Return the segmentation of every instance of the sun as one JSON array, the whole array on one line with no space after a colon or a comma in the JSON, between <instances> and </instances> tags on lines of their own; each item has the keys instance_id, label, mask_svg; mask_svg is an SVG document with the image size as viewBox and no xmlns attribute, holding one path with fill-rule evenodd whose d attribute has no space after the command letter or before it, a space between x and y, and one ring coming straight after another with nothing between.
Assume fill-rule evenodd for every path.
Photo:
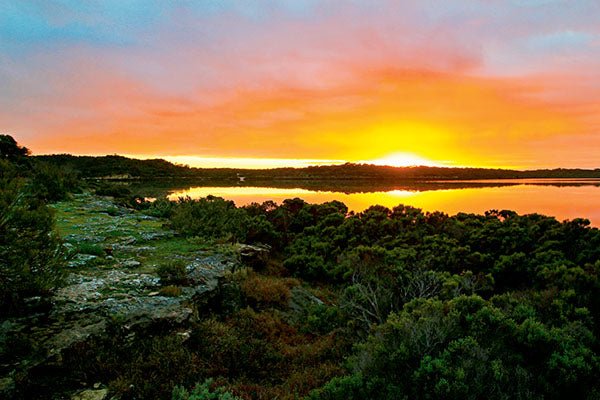
<instances>
[{"instance_id":1,"label":"sun","mask_svg":"<svg viewBox=\"0 0 600 400\"><path fill-rule=\"evenodd\" d=\"M398 152L387 155L381 158L370 160L362 161L362 162L375 165L384 166L402 167L417 166L440 166L440 164L411 153L406 153Z\"/></svg>"}]
</instances>

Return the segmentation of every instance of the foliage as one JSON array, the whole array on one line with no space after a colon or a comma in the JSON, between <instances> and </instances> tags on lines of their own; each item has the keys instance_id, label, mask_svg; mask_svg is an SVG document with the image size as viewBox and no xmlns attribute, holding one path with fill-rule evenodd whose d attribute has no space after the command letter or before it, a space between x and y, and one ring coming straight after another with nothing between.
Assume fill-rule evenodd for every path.
<instances>
[{"instance_id":1,"label":"foliage","mask_svg":"<svg viewBox=\"0 0 600 400\"><path fill-rule=\"evenodd\" d=\"M53 215L45 203L28 192L24 180L18 176L17 167L6 161L0 159L0 306L4 313L22 312L24 298L32 296L47 295L61 282L63 276L61 271L64 263L64 256L61 243L54 229Z\"/></svg>"},{"instance_id":2,"label":"foliage","mask_svg":"<svg viewBox=\"0 0 600 400\"><path fill-rule=\"evenodd\" d=\"M181 237L168 251L176 261L177 251L197 251L216 242L262 243L272 250L259 272L246 267L226 276L212 297L206 298L185 332L157 323L143 332L131 332L124 319L114 318L107 336L91 338L62 355L66 371L52 371L50 379L61 375L66 383L85 381L89 375L106 383L117 398L234 399L238 396L255 399L399 399L597 399L600 393L600 231L582 219L562 222L538 214L522 215L506 210L491 210L483 215L430 213L400 205L391 209L377 205L355 214L340 202L309 204L298 198L239 207L221 198L146 201L117 186L100 185L96 193L117 196L117 202L165 219ZM76 188L65 170L30 162L26 149L0 135L0 299L3 312L19 312L28 296L48 294L60 281L63 259L60 242L53 230L53 216L44 201L55 201ZM173 173L195 174L200 172L155 160L140 163L119 157L94 158L59 156L42 159L86 171L83 175L124 173L163 176ZM382 180L440 172L436 169L399 170L357 165L269 171L270 176L288 177L347 176ZM175 261L158 266L163 295L179 295L181 286L189 284L185 264ZM22 334L0 338L3 365L9 365L36 345L32 339ZM452 170L442 173L481 177L490 171ZM77 251L101 255L100 246L81 244ZM41 385L30 381L25 390L34 393ZM232 170L210 172L227 178ZM254 177L268 176L258 171Z\"/></svg>"},{"instance_id":3,"label":"foliage","mask_svg":"<svg viewBox=\"0 0 600 400\"><path fill-rule=\"evenodd\" d=\"M182 290L179 286L170 285L168 286L162 287L159 291L160 296L173 297L177 297L181 295L182 294Z\"/></svg>"},{"instance_id":4,"label":"foliage","mask_svg":"<svg viewBox=\"0 0 600 400\"><path fill-rule=\"evenodd\" d=\"M235 396L221 388L213 388L213 381L209 379L200 384L196 385L190 393L184 388L180 386L177 386L173 389L172 400L243 400L239 397Z\"/></svg>"},{"instance_id":5,"label":"foliage","mask_svg":"<svg viewBox=\"0 0 600 400\"><path fill-rule=\"evenodd\" d=\"M291 297L291 287L298 286L299 282L294 279L279 279L272 277L267 277L256 274L252 274L242 281L241 286L242 292L253 305L260 308L265 307L287 307L289 301Z\"/></svg>"},{"instance_id":6,"label":"foliage","mask_svg":"<svg viewBox=\"0 0 600 400\"><path fill-rule=\"evenodd\" d=\"M171 217L171 221L173 228L189 236L201 236L234 241L245 241L248 230L249 219L246 213L241 209L236 208L232 201L227 201L221 198L211 196L197 200L186 198L179 199Z\"/></svg>"},{"instance_id":7,"label":"foliage","mask_svg":"<svg viewBox=\"0 0 600 400\"><path fill-rule=\"evenodd\" d=\"M269 241L286 272L308 281L337 289L340 314L325 306L313 306L300 330L320 335L339 330L359 344L348 360L349 374L335 379L310 395L315 399L370 398L448 398L562 398L570 394L580 398L592 398L600 389L593 376L599 367L598 336L600 329L600 231L590 228L587 220L559 221L536 214L521 216L513 212L492 210L484 215L459 214L453 217L440 213L424 213L412 207L400 206L390 209L376 205L360 213L349 213L342 203L308 204L299 199L290 199L279 205L270 202L238 208L230 204L217 210L221 221L239 221L233 226L222 222L217 229L201 231L209 237L227 237L244 240L238 225L259 217L272 233ZM249 275L242 287L249 305L258 309L270 306L284 307L287 297L285 286L272 279ZM205 220L190 212L185 214L188 227ZM184 202L174 205L173 215L177 215ZM258 362L264 367L270 365L266 358ZM227 203L213 198L207 202ZM250 357L241 353L236 359Z\"/></svg>"},{"instance_id":8,"label":"foliage","mask_svg":"<svg viewBox=\"0 0 600 400\"><path fill-rule=\"evenodd\" d=\"M168 262L159 266L156 271L161 280L161 283L165 285L186 285L188 281L186 266L184 262L179 260Z\"/></svg>"},{"instance_id":9,"label":"foliage","mask_svg":"<svg viewBox=\"0 0 600 400\"><path fill-rule=\"evenodd\" d=\"M76 247L76 251L77 253L93 255L100 257L105 255L105 249L100 245L94 243L84 242L80 242Z\"/></svg>"},{"instance_id":10,"label":"foliage","mask_svg":"<svg viewBox=\"0 0 600 400\"><path fill-rule=\"evenodd\" d=\"M570 169L535 170L523 171L500 169L431 167L426 166L408 167L396 167L349 163L340 165L311 166L303 168L280 168L257 170L250 169L216 168L205 169L173 164L162 159L146 160L133 159L117 155L99 156L76 156L65 154L36 156L40 160L58 165L67 166L81 172L82 176L90 178L140 178L144 179L177 178L224 180L231 182L239 182L238 174L244 176L247 180L269 182L276 180L293 180L295 186L298 180L342 181L346 186L351 185L353 181L368 182L396 182L400 180L435 179L463 180L468 179L505 179L528 178L600 178L600 170Z\"/></svg>"},{"instance_id":11,"label":"foliage","mask_svg":"<svg viewBox=\"0 0 600 400\"><path fill-rule=\"evenodd\" d=\"M12 136L4 134L0 134L0 160L6 160L12 162L17 162L21 161L31 153L26 147L20 146Z\"/></svg>"},{"instance_id":12,"label":"foliage","mask_svg":"<svg viewBox=\"0 0 600 400\"><path fill-rule=\"evenodd\" d=\"M66 199L70 193L74 193L80 191L80 182L77 175L74 170L64 167L56 166L51 164L40 162L36 162L33 166L32 176L29 185L29 191L36 197L47 202L54 202Z\"/></svg>"},{"instance_id":13,"label":"foliage","mask_svg":"<svg viewBox=\"0 0 600 400\"><path fill-rule=\"evenodd\" d=\"M174 203L163 197L157 199L142 207L146 211L143 211L147 214L155 217L166 218L170 217L173 209L173 204Z\"/></svg>"}]
</instances>

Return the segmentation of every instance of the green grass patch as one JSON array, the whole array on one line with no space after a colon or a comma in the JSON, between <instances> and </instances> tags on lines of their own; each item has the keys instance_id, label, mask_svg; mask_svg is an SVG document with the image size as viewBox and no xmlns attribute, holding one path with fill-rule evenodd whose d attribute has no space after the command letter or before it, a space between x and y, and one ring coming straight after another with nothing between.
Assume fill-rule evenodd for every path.
<instances>
[{"instance_id":1,"label":"green grass patch","mask_svg":"<svg viewBox=\"0 0 600 400\"><path fill-rule=\"evenodd\" d=\"M103 257L105 254L104 247L100 245L92 243L88 243L84 242L83 243L79 243L76 247L76 249L77 253L93 255L100 257Z\"/></svg>"}]
</instances>

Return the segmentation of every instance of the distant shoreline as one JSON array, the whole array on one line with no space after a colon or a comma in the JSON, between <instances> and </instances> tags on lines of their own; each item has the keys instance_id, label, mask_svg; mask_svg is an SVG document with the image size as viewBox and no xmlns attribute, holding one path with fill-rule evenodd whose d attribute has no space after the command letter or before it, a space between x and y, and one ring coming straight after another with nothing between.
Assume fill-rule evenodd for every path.
<instances>
[{"instance_id":1,"label":"distant shoreline","mask_svg":"<svg viewBox=\"0 0 600 400\"><path fill-rule=\"evenodd\" d=\"M134 159L121 156L78 156L64 154L54 155L33 156L35 159L78 171L81 177L107 180L182 179L213 180L229 180L233 182L262 181L276 180L283 181L334 181L399 182L428 182L441 181L445 182L538 179L600 179L600 169L570 169L560 168L554 169L520 170L476 168L432 167L423 166L407 167L395 167L348 163L340 165L314 166L299 168L249 169L223 168L194 168L187 166L177 165L161 159L147 160Z\"/></svg>"}]
</instances>

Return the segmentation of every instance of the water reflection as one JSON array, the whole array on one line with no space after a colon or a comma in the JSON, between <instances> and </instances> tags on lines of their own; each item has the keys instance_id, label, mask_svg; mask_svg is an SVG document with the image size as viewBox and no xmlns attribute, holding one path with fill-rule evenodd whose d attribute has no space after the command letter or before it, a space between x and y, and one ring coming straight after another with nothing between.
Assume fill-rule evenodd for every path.
<instances>
[{"instance_id":1,"label":"water reflection","mask_svg":"<svg viewBox=\"0 0 600 400\"><path fill-rule=\"evenodd\" d=\"M554 216L559 220L581 218L590 219L595 226L600 226L600 187L597 181L581 181L557 180L541 182L537 181L479 181L442 183L427 182L424 189L423 181L416 186L402 185L394 185L387 190L374 190L370 187L361 191L313 190L299 187L221 186L200 186L172 189L168 197L172 199L187 196L197 198L212 195L232 200L238 205L271 200L279 203L288 198L299 197L310 203L320 203L333 200L343 201L352 211L361 211L376 203L390 208L400 204L404 204L420 208L426 211L442 211L452 215L459 212L476 213L480 214L491 209L510 209L522 214L536 213Z\"/></svg>"}]
</instances>

